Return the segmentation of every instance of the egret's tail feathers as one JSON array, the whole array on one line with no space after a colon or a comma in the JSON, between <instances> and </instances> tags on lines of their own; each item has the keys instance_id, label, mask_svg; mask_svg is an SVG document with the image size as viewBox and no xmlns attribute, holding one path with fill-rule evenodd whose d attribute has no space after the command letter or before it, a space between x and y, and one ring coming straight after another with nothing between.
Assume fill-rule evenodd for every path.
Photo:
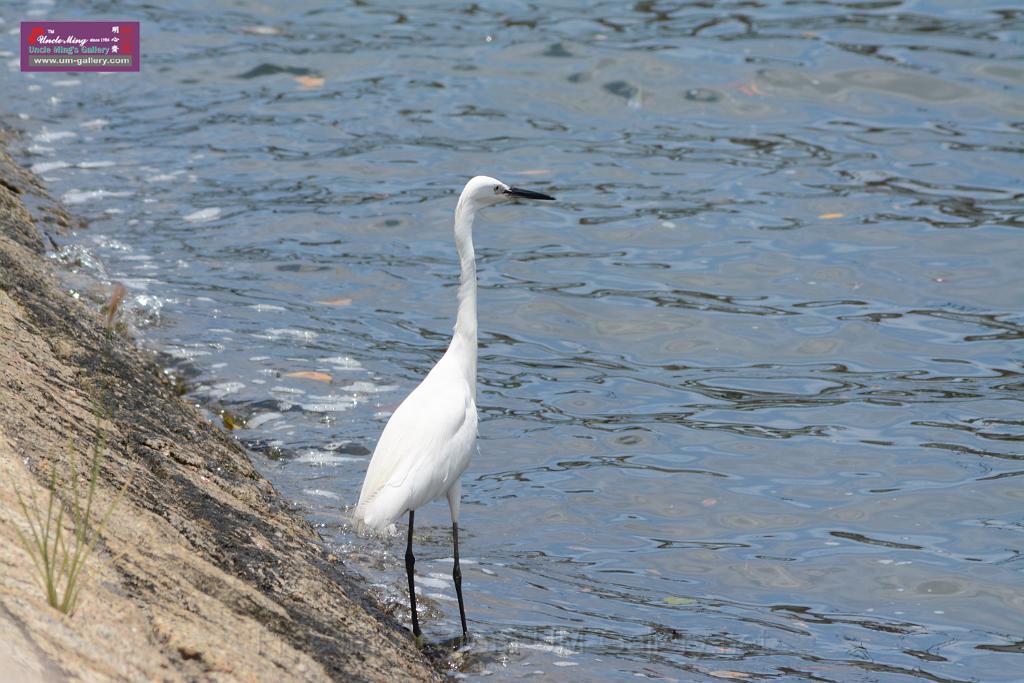
<instances>
[{"instance_id":1,"label":"egret's tail feathers","mask_svg":"<svg viewBox=\"0 0 1024 683\"><path fill-rule=\"evenodd\" d=\"M365 537L390 538L396 536L398 532L396 525L392 523L384 525L383 527L377 527L369 525L365 521L358 518L353 518L353 527L358 536Z\"/></svg>"},{"instance_id":2,"label":"egret's tail feathers","mask_svg":"<svg viewBox=\"0 0 1024 683\"><path fill-rule=\"evenodd\" d=\"M352 512L352 523L357 534L361 536L370 536L387 537L395 535L396 527L392 520L379 517L374 515L371 508L372 498L368 500L360 500Z\"/></svg>"},{"instance_id":3,"label":"egret's tail feathers","mask_svg":"<svg viewBox=\"0 0 1024 683\"><path fill-rule=\"evenodd\" d=\"M361 496L355 510L355 518L358 526L367 527L371 533L386 533L389 528L394 529L394 522L400 519L407 511L416 507L415 503L409 500L409 493L402 486L385 485L374 491Z\"/></svg>"}]
</instances>

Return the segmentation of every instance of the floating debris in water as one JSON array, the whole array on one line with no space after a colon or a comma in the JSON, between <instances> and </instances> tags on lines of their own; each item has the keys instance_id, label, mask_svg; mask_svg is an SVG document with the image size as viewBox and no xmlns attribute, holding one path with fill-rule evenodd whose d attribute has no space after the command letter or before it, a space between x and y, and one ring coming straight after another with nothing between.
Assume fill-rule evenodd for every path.
<instances>
[{"instance_id":1,"label":"floating debris in water","mask_svg":"<svg viewBox=\"0 0 1024 683\"><path fill-rule=\"evenodd\" d=\"M305 379L327 383L331 383L333 380L332 376L324 372L312 371L295 371L283 374L286 377L290 377L294 378Z\"/></svg>"},{"instance_id":2,"label":"floating debris in water","mask_svg":"<svg viewBox=\"0 0 1024 683\"><path fill-rule=\"evenodd\" d=\"M322 77L302 75L304 76L296 76L295 81L301 86L306 89L313 89L322 87L326 80Z\"/></svg>"}]
</instances>

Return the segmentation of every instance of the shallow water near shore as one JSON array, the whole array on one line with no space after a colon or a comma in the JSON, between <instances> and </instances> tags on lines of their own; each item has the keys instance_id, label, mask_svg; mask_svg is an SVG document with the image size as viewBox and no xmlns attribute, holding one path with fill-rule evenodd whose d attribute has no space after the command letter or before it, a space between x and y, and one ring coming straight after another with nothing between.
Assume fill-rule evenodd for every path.
<instances>
[{"instance_id":1,"label":"shallow water near shore","mask_svg":"<svg viewBox=\"0 0 1024 683\"><path fill-rule=\"evenodd\" d=\"M391 411L444 350L454 317L458 271L450 229L455 199L467 177L480 172L555 195L559 202L494 208L476 226L480 293L480 451L465 476L461 548L470 629L478 638L452 660L471 679L620 680L626 676L673 680L1016 681L1024 659L1024 404L1024 311L1022 169L1024 13L1007 3L904 2L663 7L655 3L569 7L437 5L410 11L359 6L330 9L299 0L284 7L124 3L117 16L142 22L143 75L23 75L9 52L0 83L26 137L21 156L88 226L58 240L54 254L78 295L100 299L103 283L119 279L129 288L128 319L144 341L172 357L193 398L218 416L224 410L261 471L316 523L323 537L405 621L403 544L357 537L347 521L375 441ZM438 502L417 515L417 564L428 640L443 641L457 633L447 506ZM55 1L0 12L6 34L25 18L111 18L107 3Z\"/></svg>"}]
</instances>

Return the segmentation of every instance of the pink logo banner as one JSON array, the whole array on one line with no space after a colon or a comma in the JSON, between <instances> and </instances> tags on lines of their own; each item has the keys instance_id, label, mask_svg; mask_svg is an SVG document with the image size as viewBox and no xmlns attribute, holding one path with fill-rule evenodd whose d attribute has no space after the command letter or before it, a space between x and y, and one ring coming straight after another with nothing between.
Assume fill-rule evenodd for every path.
<instances>
[{"instance_id":1,"label":"pink logo banner","mask_svg":"<svg viewBox=\"0 0 1024 683\"><path fill-rule=\"evenodd\" d=\"M21 26L21 70L27 72L138 72L140 68L140 22L122 21L22 21Z\"/></svg>"}]
</instances>

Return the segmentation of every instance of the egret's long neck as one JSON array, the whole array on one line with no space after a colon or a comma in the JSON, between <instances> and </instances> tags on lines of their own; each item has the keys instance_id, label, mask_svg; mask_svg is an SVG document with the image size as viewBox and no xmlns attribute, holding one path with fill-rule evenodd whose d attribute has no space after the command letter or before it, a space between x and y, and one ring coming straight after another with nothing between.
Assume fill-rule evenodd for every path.
<instances>
[{"instance_id":1,"label":"egret's long neck","mask_svg":"<svg viewBox=\"0 0 1024 683\"><path fill-rule=\"evenodd\" d=\"M472 235L472 227L475 216L475 207L460 197L455 216L454 235L461 268L458 296L458 311L452 343L452 347L466 347L457 357L464 360L464 373L475 389L477 352L477 284L474 249Z\"/></svg>"}]
</instances>

